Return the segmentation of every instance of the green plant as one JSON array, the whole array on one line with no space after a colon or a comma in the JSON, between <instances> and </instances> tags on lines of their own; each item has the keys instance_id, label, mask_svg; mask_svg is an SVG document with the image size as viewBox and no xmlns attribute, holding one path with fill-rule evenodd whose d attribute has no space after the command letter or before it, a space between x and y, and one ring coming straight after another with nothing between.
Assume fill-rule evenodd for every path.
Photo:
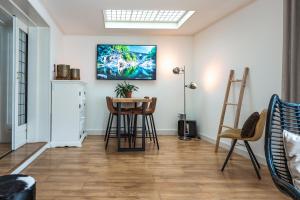
<instances>
[{"instance_id":1,"label":"green plant","mask_svg":"<svg viewBox=\"0 0 300 200\"><path fill-rule=\"evenodd\" d=\"M123 83L118 83L116 89L115 88L116 96L119 97L128 97L128 94L134 92L132 91L137 91L139 88L136 86L126 82L125 80Z\"/></svg>"}]
</instances>

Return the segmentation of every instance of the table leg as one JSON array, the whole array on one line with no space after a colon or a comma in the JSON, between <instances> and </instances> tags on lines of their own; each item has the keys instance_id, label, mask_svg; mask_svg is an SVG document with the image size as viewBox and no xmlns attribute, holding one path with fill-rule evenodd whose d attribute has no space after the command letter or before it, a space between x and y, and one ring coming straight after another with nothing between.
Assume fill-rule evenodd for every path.
<instances>
[{"instance_id":1,"label":"table leg","mask_svg":"<svg viewBox=\"0 0 300 200\"><path fill-rule=\"evenodd\" d=\"M133 115L134 117L134 123L133 138L133 144L134 148L136 148L136 144L137 132L137 119L138 115Z\"/></svg>"},{"instance_id":2,"label":"table leg","mask_svg":"<svg viewBox=\"0 0 300 200\"><path fill-rule=\"evenodd\" d=\"M128 141L129 145L129 148L131 148L132 139L131 138L131 124L130 117L131 116L127 115L127 126L128 130L127 128L128 133L128 137L129 137Z\"/></svg>"},{"instance_id":3,"label":"table leg","mask_svg":"<svg viewBox=\"0 0 300 200\"><path fill-rule=\"evenodd\" d=\"M121 149L120 143L121 137L120 126L121 128L121 114L120 116L121 110L121 103L117 103L117 129L118 145L118 151L122 150Z\"/></svg>"}]
</instances>

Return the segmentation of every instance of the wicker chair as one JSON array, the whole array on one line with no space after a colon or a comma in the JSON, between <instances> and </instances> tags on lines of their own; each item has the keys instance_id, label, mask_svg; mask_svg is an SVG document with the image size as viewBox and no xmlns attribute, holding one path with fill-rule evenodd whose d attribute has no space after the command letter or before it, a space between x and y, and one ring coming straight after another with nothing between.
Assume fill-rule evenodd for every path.
<instances>
[{"instance_id":1,"label":"wicker chair","mask_svg":"<svg viewBox=\"0 0 300 200\"><path fill-rule=\"evenodd\" d=\"M267 117L266 129L265 140L265 154L268 167L274 183L279 190L290 197L294 199L300 199L300 191L296 189L293 183L290 173L288 169L285 151L283 144L283 139L282 134L284 130L290 131L294 133L300 134L300 104L289 103L281 101L277 95L273 95L270 101L269 106Z\"/></svg>"}]
</instances>

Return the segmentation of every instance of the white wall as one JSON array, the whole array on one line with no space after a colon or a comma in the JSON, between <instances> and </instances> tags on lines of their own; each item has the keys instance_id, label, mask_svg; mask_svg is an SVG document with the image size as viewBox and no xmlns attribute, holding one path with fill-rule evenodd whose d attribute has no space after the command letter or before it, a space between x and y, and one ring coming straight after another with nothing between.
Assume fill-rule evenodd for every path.
<instances>
[{"instance_id":1,"label":"white wall","mask_svg":"<svg viewBox=\"0 0 300 200\"><path fill-rule=\"evenodd\" d=\"M29 57L28 70L28 109L27 138L27 142L50 141L50 128L49 105L44 103L44 99L48 98L47 101L46 103L50 102L48 99L50 99L49 88L49 80L50 46L49 40L50 36L49 28L33 27L29 27L29 52L28 59Z\"/></svg>"},{"instance_id":2,"label":"white wall","mask_svg":"<svg viewBox=\"0 0 300 200\"><path fill-rule=\"evenodd\" d=\"M30 142L41 141L50 141L50 108L51 104L50 87L50 81L53 77L53 71L55 62L56 63L62 62L63 58L63 34L53 20L42 3L38 0L28 0L31 4L45 21L49 26L44 28L31 28L36 30L31 32L36 36L35 42L36 52L38 57L34 64L37 66L31 66L37 70L34 74L32 71L31 75L36 75L31 81L31 85L37 88L32 95L32 101L29 103L32 109L30 110L34 113L29 114L28 133L28 139Z\"/></svg>"},{"instance_id":3,"label":"white wall","mask_svg":"<svg viewBox=\"0 0 300 200\"><path fill-rule=\"evenodd\" d=\"M11 122L12 124L11 117L12 108L11 101L12 95L10 91L12 86L11 81L11 62L10 57L11 59L12 29L12 24L8 22L4 25L0 25L0 81L0 143L11 143Z\"/></svg>"},{"instance_id":4,"label":"white wall","mask_svg":"<svg viewBox=\"0 0 300 200\"><path fill-rule=\"evenodd\" d=\"M101 43L116 44L155 44L158 46L157 53L157 80L153 81L129 81L136 85L140 88L138 92L133 95L138 97L149 96L154 96L158 97L157 108L155 115L158 132L167 134L174 133L177 129L177 114L183 111L183 101L182 76L172 75L172 68L176 66L181 66L186 65L188 69L192 66L192 37L145 37L135 36L113 37L77 36L64 36L64 63L69 64L74 68L81 68L81 79L87 82L87 118L87 129L98 133L102 132L106 128L107 118L107 110L105 100L105 96L115 96L114 91L116 84L122 81L96 80L96 45Z\"/></svg>"},{"instance_id":5,"label":"white wall","mask_svg":"<svg viewBox=\"0 0 300 200\"><path fill-rule=\"evenodd\" d=\"M53 65L57 63L59 63L63 61L63 37L64 35L59 28L50 15L47 10L41 2L40 0L28 0L31 4L45 21L49 26L50 30L50 44L51 48L50 56L51 64L50 68L51 72L53 72ZM52 73L51 74L51 79L52 77Z\"/></svg>"},{"instance_id":6,"label":"white wall","mask_svg":"<svg viewBox=\"0 0 300 200\"><path fill-rule=\"evenodd\" d=\"M275 93L281 94L281 77L283 30L283 4L281 0L259 0L213 25L195 36L194 45L194 66L193 70L194 78L199 81L201 87L200 92L194 94L195 115L200 127L199 128L202 136L215 140L221 112L228 77L230 69L235 69L239 77L242 77L243 69L244 66L249 66L250 72L247 82L240 120L240 127L251 113L255 111L260 111L268 106L271 95ZM263 143L263 138L253 145L253 150L260 158L264 157ZM229 107L226 118L226 124L232 126L234 109ZM238 95L239 88L235 86L231 97L232 101L237 101L232 97Z\"/></svg>"}]
</instances>

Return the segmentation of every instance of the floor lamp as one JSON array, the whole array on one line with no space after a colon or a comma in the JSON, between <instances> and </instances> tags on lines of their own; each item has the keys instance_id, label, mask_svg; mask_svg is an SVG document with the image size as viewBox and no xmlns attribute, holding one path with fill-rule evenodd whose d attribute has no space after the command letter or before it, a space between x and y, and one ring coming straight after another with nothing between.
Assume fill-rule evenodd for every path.
<instances>
[{"instance_id":1,"label":"floor lamp","mask_svg":"<svg viewBox=\"0 0 300 200\"><path fill-rule=\"evenodd\" d=\"M186 83L185 66L181 67L176 67L173 69L173 73L179 75L179 74L183 74L184 78L183 86L184 92L184 113L180 115L182 116L179 118L183 119L184 123L184 133L182 137L179 137L179 139L184 140L190 140L190 137L185 133L187 132L186 125L186 88L192 89L196 89L197 88L197 84L193 82L191 82L188 84L186 84Z\"/></svg>"}]
</instances>

